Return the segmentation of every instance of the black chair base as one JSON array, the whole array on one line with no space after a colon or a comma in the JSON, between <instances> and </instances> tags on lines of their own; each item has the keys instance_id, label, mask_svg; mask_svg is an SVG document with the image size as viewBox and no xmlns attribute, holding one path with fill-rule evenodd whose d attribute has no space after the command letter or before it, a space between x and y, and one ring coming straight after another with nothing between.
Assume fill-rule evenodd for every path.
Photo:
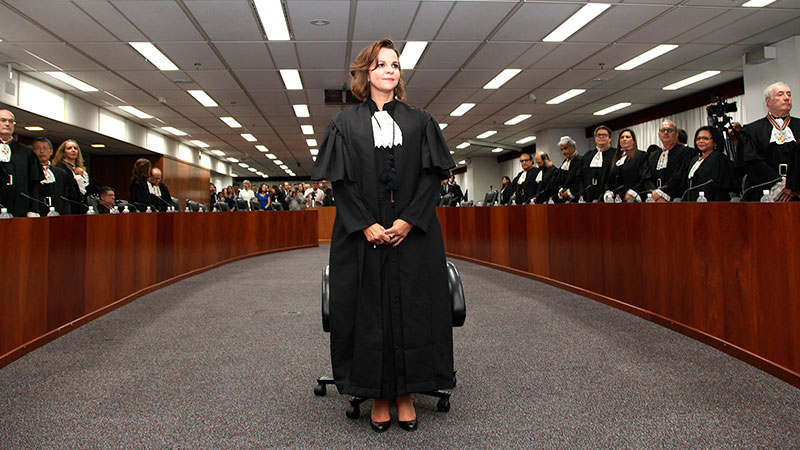
<instances>
[{"instance_id":1,"label":"black chair base","mask_svg":"<svg viewBox=\"0 0 800 450\"><path fill-rule=\"evenodd\" d=\"M450 396L451 394L449 390L438 390L434 391L424 392L418 394L439 398L437 404L437 411L442 412L449 412L451 407L450 402ZM345 412L347 417L353 419L358 419L360 416L360 405L370 399L362 397L352 396L349 399L349 406ZM315 396L325 396L327 393L327 385L335 385L334 381L332 377L323 376L317 379L317 384L313 389ZM457 379L454 375L454 388L457 383Z\"/></svg>"}]
</instances>

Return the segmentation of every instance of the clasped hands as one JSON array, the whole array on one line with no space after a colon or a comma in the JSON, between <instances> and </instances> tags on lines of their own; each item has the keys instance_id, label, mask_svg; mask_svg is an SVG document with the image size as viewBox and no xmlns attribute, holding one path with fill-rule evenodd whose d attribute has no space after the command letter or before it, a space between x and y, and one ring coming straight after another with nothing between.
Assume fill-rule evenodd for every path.
<instances>
[{"instance_id":1,"label":"clasped hands","mask_svg":"<svg viewBox=\"0 0 800 450\"><path fill-rule=\"evenodd\" d=\"M375 223L363 230L363 232L368 242L373 244L374 246L386 244L390 244L394 247L398 246L405 238L413 226L409 223L401 219L396 219L390 228L386 229L378 223Z\"/></svg>"}]
</instances>

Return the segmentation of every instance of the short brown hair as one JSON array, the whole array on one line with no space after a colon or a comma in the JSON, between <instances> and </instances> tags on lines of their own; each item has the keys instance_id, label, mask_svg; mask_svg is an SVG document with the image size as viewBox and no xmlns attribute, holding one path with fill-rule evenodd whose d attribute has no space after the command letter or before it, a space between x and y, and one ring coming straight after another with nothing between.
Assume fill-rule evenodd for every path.
<instances>
[{"instance_id":1,"label":"short brown hair","mask_svg":"<svg viewBox=\"0 0 800 450\"><path fill-rule=\"evenodd\" d=\"M136 160L133 166L132 173L132 178L140 177L145 178L149 177L151 172L152 167L152 163L148 159L144 158L140 158Z\"/></svg>"},{"instance_id":2,"label":"short brown hair","mask_svg":"<svg viewBox=\"0 0 800 450\"><path fill-rule=\"evenodd\" d=\"M360 100L364 100L369 97L370 92L369 81L369 72L372 66L377 60L378 55L381 49L388 48L392 50L397 54L399 59L400 54L391 39L386 38L371 44L362 50L358 55L350 68L350 89L354 96ZM402 69L401 67L399 81L394 93L396 98L401 101L406 101L405 85L402 76Z\"/></svg>"},{"instance_id":3,"label":"short brown hair","mask_svg":"<svg viewBox=\"0 0 800 450\"><path fill-rule=\"evenodd\" d=\"M609 136L610 137L611 137L612 131L608 126L604 125L599 125L601 126L596 127L594 131L594 135L595 137L600 130L604 130L608 132Z\"/></svg>"}]
</instances>

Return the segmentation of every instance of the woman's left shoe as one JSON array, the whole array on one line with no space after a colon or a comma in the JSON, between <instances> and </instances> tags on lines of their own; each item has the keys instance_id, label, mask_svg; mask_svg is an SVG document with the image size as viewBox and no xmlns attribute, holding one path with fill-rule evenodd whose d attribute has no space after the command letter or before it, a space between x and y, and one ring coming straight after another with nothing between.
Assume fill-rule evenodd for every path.
<instances>
[{"instance_id":1,"label":"woman's left shoe","mask_svg":"<svg viewBox=\"0 0 800 450\"><path fill-rule=\"evenodd\" d=\"M416 418L410 421L399 421L398 419L398 426L402 429L406 431L415 431L418 427L418 422Z\"/></svg>"}]
</instances>

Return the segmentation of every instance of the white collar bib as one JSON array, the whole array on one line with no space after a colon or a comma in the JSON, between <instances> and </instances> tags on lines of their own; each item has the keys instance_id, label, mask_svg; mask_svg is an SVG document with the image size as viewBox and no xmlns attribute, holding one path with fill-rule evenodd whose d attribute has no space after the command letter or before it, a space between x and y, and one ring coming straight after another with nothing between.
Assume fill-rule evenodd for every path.
<instances>
[{"instance_id":1,"label":"white collar bib","mask_svg":"<svg viewBox=\"0 0 800 450\"><path fill-rule=\"evenodd\" d=\"M402 145L402 132L397 124L392 118L387 111L378 111L373 114L371 120L375 148L384 147L388 148L396 146Z\"/></svg>"}]
</instances>

